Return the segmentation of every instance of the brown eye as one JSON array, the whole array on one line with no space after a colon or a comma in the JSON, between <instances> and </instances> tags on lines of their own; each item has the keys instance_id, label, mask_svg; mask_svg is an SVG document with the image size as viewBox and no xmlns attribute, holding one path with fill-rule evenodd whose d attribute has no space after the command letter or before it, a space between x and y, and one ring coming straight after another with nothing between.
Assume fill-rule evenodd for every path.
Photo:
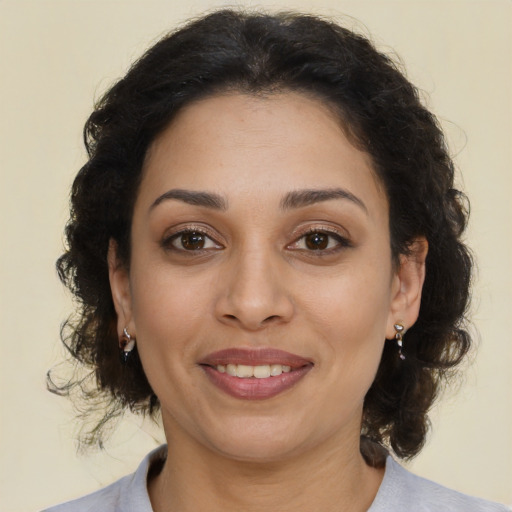
<instances>
[{"instance_id":1,"label":"brown eye","mask_svg":"<svg viewBox=\"0 0 512 512\"><path fill-rule=\"evenodd\" d=\"M187 233L182 233L179 239L183 248L187 250L200 250L204 248L205 244L205 240L206 238L204 234L199 232L185 232Z\"/></svg>"},{"instance_id":2,"label":"brown eye","mask_svg":"<svg viewBox=\"0 0 512 512\"><path fill-rule=\"evenodd\" d=\"M310 253L314 252L317 256L330 255L347 248L352 247L352 243L347 239L336 232L328 230L318 229L319 230L312 229L312 230L304 234L287 247L290 249L295 250L305 251Z\"/></svg>"},{"instance_id":3,"label":"brown eye","mask_svg":"<svg viewBox=\"0 0 512 512\"><path fill-rule=\"evenodd\" d=\"M189 252L191 253L217 249L222 249L222 245L218 244L209 236L205 233L201 231L193 229L186 229L181 231L162 241L162 246L165 248L180 252Z\"/></svg>"},{"instance_id":4,"label":"brown eye","mask_svg":"<svg viewBox=\"0 0 512 512\"><path fill-rule=\"evenodd\" d=\"M305 244L308 249L313 250L323 250L328 247L329 243L330 236L324 233L318 232L314 232L316 233L311 233L305 236Z\"/></svg>"}]
</instances>

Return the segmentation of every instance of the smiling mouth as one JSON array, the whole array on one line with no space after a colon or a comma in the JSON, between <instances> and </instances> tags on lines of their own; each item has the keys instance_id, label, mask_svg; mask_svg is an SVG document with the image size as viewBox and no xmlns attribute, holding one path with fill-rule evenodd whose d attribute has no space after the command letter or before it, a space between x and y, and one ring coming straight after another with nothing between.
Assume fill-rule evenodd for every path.
<instances>
[{"instance_id":1,"label":"smiling mouth","mask_svg":"<svg viewBox=\"0 0 512 512\"><path fill-rule=\"evenodd\" d=\"M313 363L299 356L275 349L261 349L257 350L245 349L228 349L210 355L200 364L211 382L219 389L233 397L246 400L262 400L271 398L293 387L306 376L313 367Z\"/></svg>"},{"instance_id":2,"label":"smiling mouth","mask_svg":"<svg viewBox=\"0 0 512 512\"><path fill-rule=\"evenodd\" d=\"M291 366L278 364L252 366L240 364L235 364L219 365L221 364L215 366L216 370L221 373L226 373L231 376L241 378L253 378L261 379L273 377L276 377L284 373L287 373L291 371Z\"/></svg>"}]
</instances>

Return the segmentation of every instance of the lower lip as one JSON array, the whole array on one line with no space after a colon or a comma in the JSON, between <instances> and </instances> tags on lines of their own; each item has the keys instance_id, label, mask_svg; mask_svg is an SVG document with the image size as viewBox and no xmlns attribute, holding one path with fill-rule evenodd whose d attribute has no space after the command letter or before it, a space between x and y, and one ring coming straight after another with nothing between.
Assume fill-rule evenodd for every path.
<instances>
[{"instance_id":1,"label":"lower lip","mask_svg":"<svg viewBox=\"0 0 512 512\"><path fill-rule=\"evenodd\" d=\"M262 400L271 398L291 388L303 378L311 369L313 365L307 365L289 372L276 376L261 379L255 378L241 378L232 376L226 373L221 373L211 366L201 366L212 383L227 394L236 398L247 400Z\"/></svg>"}]
</instances>

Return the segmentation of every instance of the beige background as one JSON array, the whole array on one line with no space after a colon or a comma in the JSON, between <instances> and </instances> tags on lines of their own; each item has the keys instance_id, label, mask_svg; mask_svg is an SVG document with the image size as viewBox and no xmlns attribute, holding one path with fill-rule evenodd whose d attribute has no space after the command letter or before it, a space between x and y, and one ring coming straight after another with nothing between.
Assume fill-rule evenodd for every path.
<instances>
[{"instance_id":1,"label":"beige background","mask_svg":"<svg viewBox=\"0 0 512 512\"><path fill-rule=\"evenodd\" d=\"M34 510L93 490L134 469L144 454L155 445L154 429L128 417L102 454L77 457L73 440L76 425L67 401L45 391L45 373L64 355L58 337L59 324L71 309L70 300L55 277L54 262L62 247L62 230L67 214L67 194L73 176L84 161L80 132L94 100L154 39L186 18L223 3L211 0L123 1L10 1L0 0L0 355L1 413L0 510L10 512ZM410 78L425 91L426 101L442 120L471 201L473 213L469 236L479 264L479 275L475 288L474 317L481 339L478 355L457 394L449 394L433 415L434 432L422 455L411 466L416 472L468 493L512 503L512 183L512 89L511 48L512 2L507 1L278 0L267 2L240 4L300 9L340 16L346 13L345 23L371 33L377 44L387 52L393 47L405 62Z\"/></svg>"}]
</instances>

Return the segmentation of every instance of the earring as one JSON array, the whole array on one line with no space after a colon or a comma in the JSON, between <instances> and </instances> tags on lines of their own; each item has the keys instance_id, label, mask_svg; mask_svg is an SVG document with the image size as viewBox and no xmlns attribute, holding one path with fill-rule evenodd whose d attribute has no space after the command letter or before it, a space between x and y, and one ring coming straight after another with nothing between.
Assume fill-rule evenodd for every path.
<instances>
[{"instance_id":1,"label":"earring","mask_svg":"<svg viewBox=\"0 0 512 512\"><path fill-rule=\"evenodd\" d=\"M123 331L123 334L120 338L119 343L119 347L121 351L121 361L124 365L128 362L131 353L135 346L135 340L128 332L126 326Z\"/></svg>"},{"instance_id":2,"label":"earring","mask_svg":"<svg viewBox=\"0 0 512 512\"><path fill-rule=\"evenodd\" d=\"M399 356L401 360L405 360L405 356L402 352L403 342L403 335L405 331L404 325L400 323L397 323L393 325L396 332L395 336L396 344L397 342Z\"/></svg>"}]
</instances>

